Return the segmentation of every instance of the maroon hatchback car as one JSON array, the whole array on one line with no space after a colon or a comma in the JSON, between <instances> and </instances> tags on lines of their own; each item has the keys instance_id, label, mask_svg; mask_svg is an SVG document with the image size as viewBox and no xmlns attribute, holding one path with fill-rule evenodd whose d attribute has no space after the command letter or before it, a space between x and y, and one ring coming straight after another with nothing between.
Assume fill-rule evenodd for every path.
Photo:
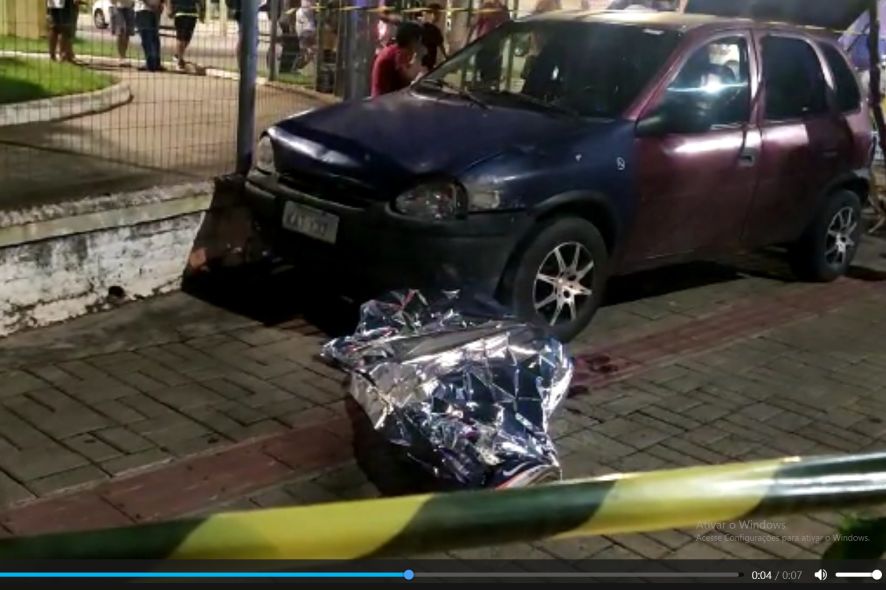
<instances>
[{"instance_id":1,"label":"maroon hatchback car","mask_svg":"<svg viewBox=\"0 0 886 590\"><path fill-rule=\"evenodd\" d=\"M870 117L854 74L835 40L811 29L684 13L556 12L507 23L459 52L408 89L371 100L344 103L279 121L261 137L247 187L253 210L281 254L321 264L370 293L395 286L470 288L498 298L525 319L547 325L559 338L570 339L591 321L609 276L734 250L785 244L797 273L812 280L833 280L849 268L861 234L861 206L868 192L873 139Z\"/></svg>"}]
</instances>

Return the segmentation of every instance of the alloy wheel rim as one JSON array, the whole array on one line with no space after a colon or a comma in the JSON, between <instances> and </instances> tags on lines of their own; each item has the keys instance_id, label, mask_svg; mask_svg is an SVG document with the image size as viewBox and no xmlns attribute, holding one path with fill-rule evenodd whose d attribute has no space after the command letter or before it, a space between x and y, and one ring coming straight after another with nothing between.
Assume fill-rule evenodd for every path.
<instances>
[{"instance_id":1,"label":"alloy wheel rim","mask_svg":"<svg viewBox=\"0 0 886 590\"><path fill-rule=\"evenodd\" d=\"M833 217L827 231L825 255L826 262L830 265L836 267L841 267L845 265L856 245L855 234L858 224L854 209L850 207L843 207Z\"/></svg>"},{"instance_id":2,"label":"alloy wheel rim","mask_svg":"<svg viewBox=\"0 0 886 590\"><path fill-rule=\"evenodd\" d=\"M569 322L574 321L580 316L581 306L589 303L593 294L593 277L595 264L592 254L584 245L577 242L568 242L557 245L546 255L536 274L533 291L533 302L536 312L541 315L550 326L554 326L563 321Z\"/></svg>"}]
</instances>

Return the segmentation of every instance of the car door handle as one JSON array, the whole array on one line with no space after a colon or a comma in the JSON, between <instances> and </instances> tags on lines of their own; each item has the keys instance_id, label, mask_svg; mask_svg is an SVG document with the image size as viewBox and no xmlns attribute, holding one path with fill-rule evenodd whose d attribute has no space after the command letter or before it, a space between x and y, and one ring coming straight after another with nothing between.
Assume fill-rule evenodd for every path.
<instances>
[{"instance_id":1,"label":"car door handle","mask_svg":"<svg viewBox=\"0 0 886 590\"><path fill-rule=\"evenodd\" d=\"M838 157L840 153L838 149L828 149L830 150L825 150L823 153L823 157L826 159L833 159Z\"/></svg>"}]
</instances>

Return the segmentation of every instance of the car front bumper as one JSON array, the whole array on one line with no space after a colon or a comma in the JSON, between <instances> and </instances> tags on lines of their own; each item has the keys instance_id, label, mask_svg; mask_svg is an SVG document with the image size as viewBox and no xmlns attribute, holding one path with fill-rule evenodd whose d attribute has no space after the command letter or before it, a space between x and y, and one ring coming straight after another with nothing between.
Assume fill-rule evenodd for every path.
<instances>
[{"instance_id":1,"label":"car front bumper","mask_svg":"<svg viewBox=\"0 0 886 590\"><path fill-rule=\"evenodd\" d=\"M393 211L388 202L373 202L364 207L356 207L320 199L294 190L280 183L275 176L252 171L247 179L245 187L246 198L262 237L271 247L275 254L324 280L336 280L336 286L356 295L373 296L386 289L419 288L467 289L484 295L495 296L510 258L520 239L533 223L526 212L504 212L473 214L464 219L442 222L430 222L407 217ZM335 245L282 228L283 207L288 200L338 216L339 222Z\"/></svg>"}]
</instances>

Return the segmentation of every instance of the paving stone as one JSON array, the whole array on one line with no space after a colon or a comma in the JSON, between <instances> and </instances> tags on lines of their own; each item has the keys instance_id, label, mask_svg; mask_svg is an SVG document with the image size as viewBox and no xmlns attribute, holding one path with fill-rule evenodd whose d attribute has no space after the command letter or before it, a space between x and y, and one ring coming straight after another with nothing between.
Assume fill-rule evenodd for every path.
<instances>
[{"instance_id":1,"label":"paving stone","mask_svg":"<svg viewBox=\"0 0 886 590\"><path fill-rule=\"evenodd\" d=\"M671 552L670 548L647 536L642 534L630 534L607 537L616 544L621 546L645 559L659 559Z\"/></svg>"},{"instance_id":2,"label":"paving stone","mask_svg":"<svg viewBox=\"0 0 886 590\"><path fill-rule=\"evenodd\" d=\"M223 447L231 443L224 435L216 433L210 433L191 438L182 439L174 438L164 442L161 448L178 457L187 457L191 455L198 454Z\"/></svg>"},{"instance_id":3,"label":"paving stone","mask_svg":"<svg viewBox=\"0 0 886 590\"><path fill-rule=\"evenodd\" d=\"M33 498L33 494L29 490L13 479L4 473L0 472L0 506L8 506L8 505Z\"/></svg>"},{"instance_id":4,"label":"paving stone","mask_svg":"<svg viewBox=\"0 0 886 590\"><path fill-rule=\"evenodd\" d=\"M79 434L62 441L67 447L79 454L96 463L117 457L123 454L119 450L107 444L97 437L90 434Z\"/></svg>"},{"instance_id":5,"label":"paving stone","mask_svg":"<svg viewBox=\"0 0 886 590\"><path fill-rule=\"evenodd\" d=\"M591 558L612 545L612 542L606 538L601 536L595 536L573 539L561 539L540 541L532 544L537 548L545 552L561 559L572 561L587 559Z\"/></svg>"},{"instance_id":6,"label":"paving stone","mask_svg":"<svg viewBox=\"0 0 886 590\"><path fill-rule=\"evenodd\" d=\"M46 382L28 373L18 370L0 373L0 399L6 398L30 392L47 386Z\"/></svg>"},{"instance_id":7,"label":"paving stone","mask_svg":"<svg viewBox=\"0 0 886 590\"><path fill-rule=\"evenodd\" d=\"M572 451L588 453L592 455L599 461L608 463L612 460L632 454L636 449L604 435L596 433L579 433L565 437L559 441L559 445L564 449L568 449Z\"/></svg>"},{"instance_id":8,"label":"paving stone","mask_svg":"<svg viewBox=\"0 0 886 590\"><path fill-rule=\"evenodd\" d=\"M197 383L189 383L181 385L174 386L153 392L149 395L157 401L166 406L181 411L187 411L193 408L221 403L226 401L223 397L204 387Z\"/></svg>"},{"instance_id":9,"label":"paving stone","mask_svg":"<svg viewBox=\"0 0 886 590\"><path fill-rule=\"evenodd\" d=\"M643 449L669 438L670 434L650 426L631 421L623 418L619 418L611 421L606 422L594 427L595 432L602 433L612 437L620 442L624 443L639 449Z\"/></svg>"},{"instance_id":10,"label":"paving stone","mask_svg":"<svg viewBox=\"0 0 886 590\"><path fill-rule=\"evenodd\" d=\"M129 407L148 419L156 418L176 414L173 409L144 394L137 394L139 395L129 396L119 402Z\"/></svg>"},{"instance_id":11,"label":"paving stone","mask_svg":"<svg viewBox=\"0 0 886 590\"><path fill-rule=\"evenodd\" d=\"M232 336L252 346L259 346L276 342L290 339L291 335L285 331L271 328L259 327L248 328L231 332Z\"/></svg>"},{"instance_id":12,"label":"paving stone","mask_svg":"<svg viewBox=\"0 0 886 590\"><path fill-rule=\"evenodd\" d=\"M109 460L101 463L101 468L113 476L118 476L154 467L168 462L173 458L170 454L157 448L149 448L149 449Z\"/></svg>"},{"instance_id":13,"label":"paving stone","mask_svg":"<svg viewBox=\"0 0 886 590\"><path fill-rule=\"evenodd\" d=\"M44 443L40 446L30 448L26 450L8 452L0 455L0 467L20 482L27 483L40 478L52 475L78 467L87 463L86 459L80 455L72 452L55 443Z\"/></svg>"},{"instance_id":14,"label":"paving stone","mask_svg":"<svg viewBox=\"0 0 886 590\"><path fill-rule=\"evenodd\" d=\"M290 503L294 505L306 505L331 502L339 500L335 493L318 484L316 481L302 481L286 484L282 487L290 497Z\"/></svg>"},{"instance_id":15,"label":"paving stone","mask_svg":"<svg viewBox=\"0 0 886 590\"><path fill-rule=\"evenodd\" d=\"M130 407L117 400L107 400L109 401L100 402L93 405L96 410L103 415L109 418L118 424L128 424L146 419L147 417Z\"/></svg>"},{"instance_id":16,"label":"paving stone","mask_svg":"<svg viewBox=\"0 0 886 590\"><path fill-rule=\"evenodd\" d=\"M107 474L100 469L92 465L85 465L80 467L45 477L37 479L28 483L28 487L36 494L42 496L52 493L71 490L80 487L98 483L108 478Z\"/></svg>"},{"instance_id":17,"label":"paving stone","mask_svg":"<svg viewBox=\"0 0 886 590\"><path fill-rule=\"evenodd\" d=\"M706 448L691 442L691 441L679 438L673 438L664 442L661 446L693 458L698 462L712 464L719 464L727 462L728 457L711 449L715 443L710 441ZM653 447L652 452L661 447Z\"/></svg>"},{"instance_id":18,"label":"paving stone","mask_svg":"<svg viewBox=\"0 0 886 590\"><path fill-rule=\"evenodd\" d=\"M130 454L149 449L155 446L151 442L133 431L120 427L115 427L96 431L95 436L102 440L125 454Z\"/></svg>"}]
</instances>

